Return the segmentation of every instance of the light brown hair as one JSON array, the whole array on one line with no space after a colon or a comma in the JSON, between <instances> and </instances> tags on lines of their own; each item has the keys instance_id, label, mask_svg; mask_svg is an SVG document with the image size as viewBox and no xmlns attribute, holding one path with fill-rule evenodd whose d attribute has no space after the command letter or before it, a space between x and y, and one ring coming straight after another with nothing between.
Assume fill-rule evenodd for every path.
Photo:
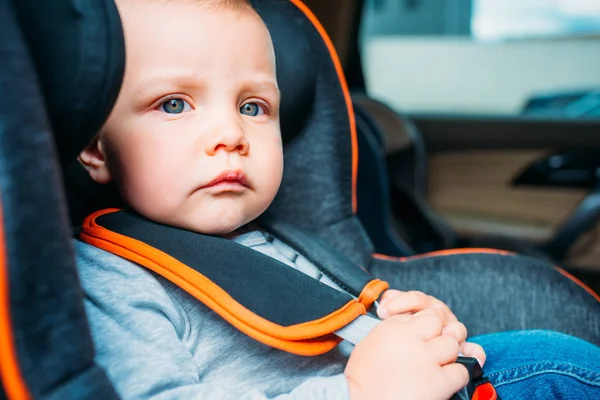
<instances>
[{"instance_id":1,"label":"light brown hair","mask_svg":"<svg viewBox=\"0 0 600 400\"><path fill-rule=\"evenodd\" d=\"M196 3L200 5L205 5L209 7L219 8L221 7L240 12L249 11L254 11L254 10L249 0L177 0L180 1L186 1L192 3ZM116 0L117 3L138 1L138 3L145 1L152 1L150 0ZM162 0L165 2L173 1L175 0Z\"/></svg>"}]
</instances>

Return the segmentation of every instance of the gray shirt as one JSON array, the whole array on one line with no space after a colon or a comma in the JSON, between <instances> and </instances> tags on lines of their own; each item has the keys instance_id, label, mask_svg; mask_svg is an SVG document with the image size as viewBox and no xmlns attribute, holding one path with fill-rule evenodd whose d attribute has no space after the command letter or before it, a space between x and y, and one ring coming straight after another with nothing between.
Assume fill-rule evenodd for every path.
<instances>
[{"instance_id":1,"label":"gray shirt","mask_svg":"<svg viewBox=\"0 0 600 400\"><path fill-rule=\"evenodd\" d=\"M313 357L302 357L271 348L244 335L203 304L163 278L140 266L114 255L75 240L79 272L85 296L85 305L96 350L96 361L106 372L123 399L147 398L158 399L305 399L348 399L347 383L343 374L347 358L347 350L335 349L324 355ZM257 243L247 242L248 237L233 239L259 251L272 248L254 237Z\"/></svg>"}]
</instances>

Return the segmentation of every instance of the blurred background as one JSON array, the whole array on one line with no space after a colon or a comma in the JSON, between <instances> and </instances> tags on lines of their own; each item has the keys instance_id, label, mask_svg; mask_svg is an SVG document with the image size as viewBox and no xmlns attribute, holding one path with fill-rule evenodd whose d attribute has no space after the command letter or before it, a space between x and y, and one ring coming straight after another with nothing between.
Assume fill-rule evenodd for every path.
<instances>
[{"instance_id":1,"label":"blurred background","mask_svg":"<svg viewBox=\"0 0 600 400\"><path fill-rule=\"evenodd\" d=\"M600 290L600 0L306 0L330 35L339 54L353 96L358 119L359 155L359 214L380 252L401 255L461 247L488 247L505 249L552 260Z\"/></svg>"},{"instance_id":2,"label":"blurred background","mask_svg":"<svg viewBox=\"0 0 600 400\"><path fill-rule=\"evenodd\" d=\"M584 115L600 117L600 1L594 0L368 0L365 5L361 36L365 74L370 93L406 111L417 112L509 114L528 113L545 113L575 117Z\"/></svg>"}]
</instances>

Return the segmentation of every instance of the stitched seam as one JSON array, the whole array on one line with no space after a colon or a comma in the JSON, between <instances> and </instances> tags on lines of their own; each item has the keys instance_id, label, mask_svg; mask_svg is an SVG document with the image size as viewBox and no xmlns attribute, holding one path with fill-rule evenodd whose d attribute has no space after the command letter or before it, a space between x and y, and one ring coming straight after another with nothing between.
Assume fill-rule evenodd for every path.
<instances>
[{"instance_id":1,"label":"stitched seam","mask_svg":"<svg viewBox=\"0 0 600 400\"><path fill-rule=\"evenodd\" d=\"M499 386L523 380L535 376L552 373L571 377L576 379L583 383L594 386L600 386L600 374L578 366L568 363L540 363L533 365L529 365L489 374L489 378L503 376L503 379L490 379L494 382L494 386ZM528 371L523 375L516 375L523 370Z\"/></svg>"}]
</instances>

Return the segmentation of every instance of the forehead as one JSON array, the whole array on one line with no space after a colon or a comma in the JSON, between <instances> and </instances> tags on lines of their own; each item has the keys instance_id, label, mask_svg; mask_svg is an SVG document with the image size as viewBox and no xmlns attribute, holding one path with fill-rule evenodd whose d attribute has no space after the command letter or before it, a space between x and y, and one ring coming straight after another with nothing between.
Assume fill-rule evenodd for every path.
<instances>
[{"instance_id":1,"label":"forehead","mask_svg":"<svg viewBox=\"0 0 600 400\"><path fill-rule=\"evenodd\" d=\"M202 74L238 72L246 70L275 77L275 64L273 46L267 29L256 13L251 10L243 10L212 6L193 1L128 1L119 3L125 37L127 56L127 70L134 70L137 78L143 78L144 71L166 67L171 68L188 68Z\"/></svg>"}]
</instances>

